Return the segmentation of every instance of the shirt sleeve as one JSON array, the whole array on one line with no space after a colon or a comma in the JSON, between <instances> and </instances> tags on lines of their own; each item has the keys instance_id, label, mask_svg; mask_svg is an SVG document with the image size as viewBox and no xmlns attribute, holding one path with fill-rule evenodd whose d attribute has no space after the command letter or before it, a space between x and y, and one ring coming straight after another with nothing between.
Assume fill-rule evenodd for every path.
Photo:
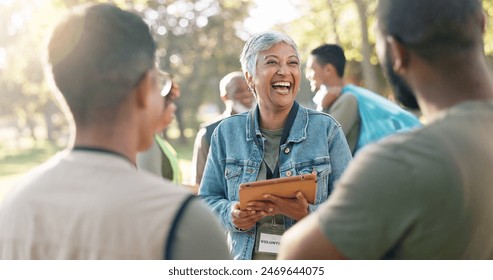
<instances>
[{"instance_id":1,"label":"shirt sleeve","mask_svg":"<svg viewBox=\"0 0 493 280\"><path fill-rule=\"evenodd\" d=\"M181 219L176 228L176 235L171 255L174 260L228 260L232 259L229 253L226 238L225 230L221 228L217 219L210 211L204 203L197 199L193 199L188 205L183 214Z\"/></svg>"},{"instance_id":2,"label":"shirt sleeve","mask_svg":"<svg viewBox=\"0 0 493 280\"><path fill-rule=\"evenodd\" d=\"M345 170L352 159L351 153L346 141L343 133L341 128L338 126L329 135L328 142L328 146L331 162L330 162L332 170L327 183L327 191L329 194L333 191L335 183L339 180ZM313 205L309 205L309 211L313 212L320 207L321 204L317 204Z\"/></svg>"},{"instance_id":3,"label":"shirt sleeve","mask_svg":"<svg viewBox=\"0 0 493 280\"><path fill-rule=\"evenodd\" d=\"M198 193L207 206L212 210L212 212L218 216L222 226L231 231L239 231L235 226L232 220L232 215L231 215L233 207L238 201L232 201L228 199L228 194L227 183L224 174L225 168L220 158L224 157L223 153L219 147L219 142L217 128L211 138L210 152L208 155L206 165L200 187Z\"/></svg>"}]
</instances>

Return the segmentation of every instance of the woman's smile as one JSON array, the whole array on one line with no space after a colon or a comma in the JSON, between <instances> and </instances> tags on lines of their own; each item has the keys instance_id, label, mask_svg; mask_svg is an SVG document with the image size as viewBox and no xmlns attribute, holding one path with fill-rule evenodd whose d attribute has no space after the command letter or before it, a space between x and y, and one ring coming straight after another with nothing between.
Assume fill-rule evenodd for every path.
<instances>
[{"instance_id":1,"label":"woman's smile","mask_svg":"<svg viewBox=\"0 0 493 280\"><path fill-rule=\"evenodd\" d=\"M277 93L282 94L288 94L290 93L291 85L293 85L289 82L274 82L272 85L272 87Z\"/></svg>"}]
</instances>

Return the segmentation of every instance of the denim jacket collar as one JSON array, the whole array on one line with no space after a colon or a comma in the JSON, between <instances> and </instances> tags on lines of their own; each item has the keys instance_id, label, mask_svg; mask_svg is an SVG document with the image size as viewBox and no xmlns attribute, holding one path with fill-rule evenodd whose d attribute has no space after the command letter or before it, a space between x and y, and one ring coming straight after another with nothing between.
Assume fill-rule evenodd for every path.
<instances>
[{"instance_id":1,"label":"denim jacket collar","mask_svg":"<svg viewBox=\"0 0 493 280\"><path fill-rule=\"evenodd\" d=\"M308 122L308 112L305 107L300 106L298 111L294 122L286 142L281 144L287 144L291 142L297 143L302 141L306 138ZM253 141L254 134L257 137L262 137L262 134L260 130L258 117L259 111L259 107L257 103L257 106L250 111L247 115L247 120L246 131L247 141ZM252 110L253 114L254 127L255 131L252 131L251 127L252 117Z\"/></svg>"}]
</instances>

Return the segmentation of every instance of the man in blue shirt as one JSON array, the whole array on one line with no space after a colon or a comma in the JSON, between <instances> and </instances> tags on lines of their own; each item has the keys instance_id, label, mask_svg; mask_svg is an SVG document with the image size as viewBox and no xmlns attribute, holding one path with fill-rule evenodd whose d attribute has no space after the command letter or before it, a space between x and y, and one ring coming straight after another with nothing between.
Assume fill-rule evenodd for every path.
<instances>
[{"instance_id":1,"label":"man in blue shirt","mask_svg":"<svg viewBox=\"0 0 493 280\"><path fill-rule=\"evenodd\" d=\"M324 44L312 50L306 64L306 76L310 83L312 91L316 92L313 100L317 105L317 109L333 116L341 125L352 153L354 154L363 147L386 136L420 126L419 120L415 116L377 94L368 90L345 82L343 78L346 61L343 49L339 46L334 44Z\"/></svg>"}]
</instances>

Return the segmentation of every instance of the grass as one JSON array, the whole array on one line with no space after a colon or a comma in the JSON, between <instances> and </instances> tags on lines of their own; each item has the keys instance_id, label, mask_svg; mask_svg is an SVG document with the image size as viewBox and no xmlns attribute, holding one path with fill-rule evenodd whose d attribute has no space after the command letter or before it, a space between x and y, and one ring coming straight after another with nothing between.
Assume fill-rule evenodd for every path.
<instances>
[{"instance_id":1,"label":"grass","mask_svg":"<svg viewBox=\"0 0 493 280\"><path fill-rule=\"evenodd\" d=\"M22 173L43 162L48 158L57 152L60 148L54 145L47 142L38 142L32 147L27 149L17 150L6 150L0 154L0 164L3 166L0 170L0 178L17 174Z\"/></svg>"},{"instance_id":2,"label":"grass","mask_svg":"<svg viewBox=\"0 0 493 280\"><path fill-rule=\"evenodd\" d=\"M58 147L48 142L41 141L33 144L29 148L21 149L7 149L0 146L0 202L2 200L8 190L12 188L20 177L26 172L32 168L44 162L62 148ZM190 175L193 144L193 139L188 139L184 142L177 140L171 140L170 143L176 150L178 154L180 166L182 173L183 182L187 184L190 180Z\"/></svg>"},{"instance_id":3,"label":"grass","mask_svg":"<svg viewBox=\"0 0 493 280\"><path fill-rule=\"evenodd\" d=\"M32 144L29 148L19 149L15 149L2 147L0 154L0 166L3 166L0 170L0 201L2 200L6 192L12 187L22 174L45 161L59 150L61 148L45 141L40 141Z\"/></svg>"}]
</instances>

